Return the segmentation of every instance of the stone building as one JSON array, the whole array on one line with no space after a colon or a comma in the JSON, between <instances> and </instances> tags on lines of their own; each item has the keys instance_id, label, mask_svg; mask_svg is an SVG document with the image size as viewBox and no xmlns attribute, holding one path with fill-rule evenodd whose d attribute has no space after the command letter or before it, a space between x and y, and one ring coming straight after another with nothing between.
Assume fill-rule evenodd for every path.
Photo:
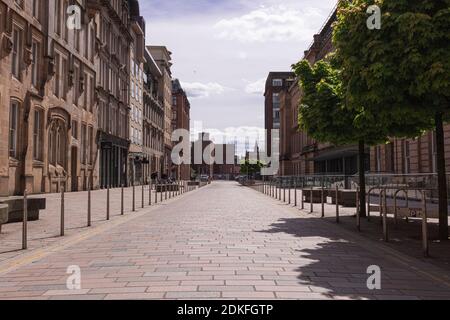
<instances>
[{"instance_id":1,"label":"stone building","mask_svg":"<svg viewBox=\"0 0 450 320\"><path fill-rule=\"evenodd\" d=\"M190 104L186 94L183 89L178 79L172 80L172 131L179 129L190 130ZM191 168L189 164L181 164L180 166L172 165L172 176L179 180L190 180L191 172Z\"/></svg>"},{"instance_id":2,"label":"stone building","mask_svg":"<svg viewBox=\"0 0 450 320\"><path fill-rule=\"evenodd\" d=\"M143 139L144 97L143 91L144 85L144 65L145 59L144 55L145 47L145 22L139 11L139 6L137 0L132 6L130 3L130 31L132 38L130 50L130 109L129 126L130 130L129 135L130 139L129 160L129 170L128 175L130 182L140 183L145 181L143 169L145 156L143 150Z\"/></svg>"},{"instance_id":3,"label":"stone building","mask_svg":"<svg viewBox=\"0 0 450 320\"><path fill-rule=\"evenodd\" d=\"M143 167L144 177L160 178L163 171L164 159L164 107L162 99L159 94L162 83L162 73L147 47L145 50L144 77L144 84L143 88L144 96L144 114L143 129L144 145L143 150L145 158Z\"/></svg>"},{"instance_id":4,"label":"stone building","mask_svg":"<svg viewBox=\"0 0 450 320\"><path fill-rule=\"evenodd\" d=\"M127 166L129 143L129 108L130 56L130 50L132 39L129 26L129 3L132 11L136 13L137 0L133 1L119 0L111 1L87 0L88 8L91 15L95 16L95 23L97 30L95 65L97 73L96 82L96 87L98 118L98 127L97 142L99 146L100 186L104 189L108 184L112 187L118 187L127 183Z\"/></svg>"},{"instance_id":5,"label":"stone building","mask_svg":"<svg viewBox=\"0 0 450 320\"><path fill-rule=\"evenodd\" d=\"M172 143L171 139L172 129L172 79L171 68L172 64L171 59L171 53L165 46L147 46L147 47L158 66L162 74L160 85L158 87L158 94L163 104L164 110L164 149L162 177L169 177L171 173L171 159Z\"/></svg>"},{"instance_id":6,"label":"stone building","mask_svg":"<svg viewBox=\"0 0 450 320\"><path fill-rule=\"evenodd\" d=\"M69 1L58 0L46 1L0 0L0 115L1 119L0 138L3 142L0 147L0 195L9 195L22 194L25 189L30 193L57 192L63 187L67 190L73 191L86 189L91 175L94 187L98 185L98 177L97 146L95 136L97 129L95 95L95 50L96 28L95 20L89 9L89 1L78 1L76 15L81 21L77 28L68 28L66 22L69 16L67 12Z\"/></svg>"}]
</instances>

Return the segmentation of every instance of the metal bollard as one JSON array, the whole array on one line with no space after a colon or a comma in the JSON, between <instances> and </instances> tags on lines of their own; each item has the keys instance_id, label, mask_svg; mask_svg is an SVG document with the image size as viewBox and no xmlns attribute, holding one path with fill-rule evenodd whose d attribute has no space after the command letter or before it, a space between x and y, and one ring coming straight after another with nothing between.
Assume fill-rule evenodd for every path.
<instances>
[{"instance_id":1,"label":"metal bollard","mask_svg":"<svg viewBox=\"0 0 450 320\"><path fill-rule=\"evenodd\" d=\"M168 198L168 186L166 183L165 188L165 200L169 199Z\"/></svg>"},{"instance_id":2,"label":"metal bollard","mask_svg":"<svg viewBox=\"0 0 450 320\"><path fill-rule=\"evenodd\" d=\"M380 195L381 198L382 196L382 202L383 206L379 208L382 212L382 216L383 230L384 241L387 242L389 241L388 229L387 220L387 207L386 194L386 190L382 190L382 192Z\"/></svg>"},{"instance_id":3,"label":"metal bollard","mask_svg":"<svg viewBox=\"0 0 450 320\"><path fill-rule=\"evenodd\" d=\"M87 207L88 205L87 212L87 226L90 227L91 225L91 184L92 183L88 182L88 200Z\"/></svg>"},{"instance_id":4,"label":"metal bollard","mask_svg":"<svg viewBox=\"0 0 450 320\"><path fill-rule=\"evenodd\" d=\"M163 187L162 189L163 185L161 183L160 188L160 202L163 202Z\"/></svg>"},{"instance_id":5,"label":"metal bollard","mask_svg":"<svg viewBox=\"0 0 450 320\"><path fill-rule=\"evenodd\" d=\"M279 196L278 200L280 200L280 202L282 198L281 194L282 188L281 182L279 188L278 186L279 192Z\"/></svg>"},{"instance_id":6,"label":"metal bollard","mask_svg":"<svg viewBox=\"0 0 450 320\"><path fill-rule=\"evenodd\" d=\"M314 212L313 197L313 187L311 187L310 192L310 212L312 213Z\"/></svg>"},{"instance_id":7,"label":"metal bollard","mask_svg":"<svg viewBox=\"0 0 450 320\"><path fill-rule=\"evenodd\" d=\"M302 182L301 197L301 209L303 210L305 209L304 204L304 185Z\"/></svg>"},{"instance_id":8,"label":"metal bollard","mask_svg":"<svg viewBox=\"0 0 450 320\"><path fill-rule=\"evenodd\" d=\"M297 180L294 184L294 205L296 208L298 204L297 197Z\"/></svg>"},{"instance_id":9,"label":"metal bollard","mask_svg":"<svg viewBox=\"0 0 450 320\"><path fill-rule=\"evenodd\" d=\"M289 183L288 190L288 203L290 206L291 202L291 186Z\"/></svg>"},{"instance_id":10,"label":"metal bollard","mask_svg":"<svg viewBox=\"0 0 450 320\"><path fill-rule=\"evenodd\" d=\"M283 186L283 201L285 204L286 200L286 186Z\"/></svg>"},{"instance_id":11,"label":"metal bollard","mask_svg":"<svg viewBox=\"0 0 450 320\"><path fill-rule=\"evenodd\" d=\"M64 187L61 187L61 208L60 227L60 236L64 236L65 222L65 211L64 194Z\"/></svg>"},{"instance_id":12,"label":"metal bollard","mask_svg":"<svg viewBox=\"0 0 450 320\"><path fill-rule=\"evenodd\" d=\"M149 183L149 206L153 205L152 204L152 194L151 196L152 188L152 182L150 178Z\"/></svg>"},{"instance_id":13,"label":"metal bollard","mask_svg":"<svg viewBox=\"0 0 450 320\"><path fill-rule=\"evenodd\" d=\"M144 208L144 203L145 199L144 192L144 184L142 181L142 188L141 186L142 191L141 189L142 193L141 191L142 195L141 202L141 207Z\"/></svg>"},{"instance_id":14,"label":"metal bollard","mask_svg":"<svg viewBox=\"0 0 450 320\"><path fill-rule=\"evenodd\" d=\"M336 205L336 223L339 223L340 222L339 211L339 187L336 183L335 193Z\"/></svg>"},{"instance_id":15,"label":"metal bollard","mask_svg":"<svg viewBox=\"0 0 450 320\"><path fill-rule=\"evenodd\" d=\"M422 235L423 249L424 255L425 257L429 257L429 248L428 237L427 218L427 210L426 197L425 190L422 190L423 211L422 218Z\"/></svg>"},{"instance_id":16,"label":"metal bollard","mask_svg":"<svg viewBox=\"0 0 450 320\"><path fill-rule=\"evenodd\" d=\"M22 236L22 249L25 250L27 249L27 232L28 212L28 207L27 194L27 190L24 191L23 204L23 217Z\"/></svg>"},{"instance_id":17,"label":"metal bollard","mask_svg":"<svg viewBox=\"0 0 450 320\"><path fill-rule=\"evenodd\" d=\"M110 218L110 188L108 183L107 188L107 202L106 207L107 205L106 212L106 217L108 221Z\"/></svg>"},{"instance_id":18,"label":"metal bollard","mask_svg":"<svg viewBox=\"0 0 450 320\"><path fill-rule=\"evenodd\" d=\"M325 216L325 206L324 191L324 187L322 184L321 191L321 215L323 219Z\"/></svg>"},{"instance_id":19,"label":"metal bollard","mask_svg":"<svg viewBox=\"0 0 450 320\"><path fill-rule=\"evenodd\" d=\"M360 190L359 186L356 190L356 216L357 230L360 231L361 231L361 226L360 211L359 196Z\"/></svg>"},{"instance_id":20,"label":"metal bollard","mask_svg":"<svg viewBox=\"0 0 450 320\"><path fill-rule=\"evenodd\" d=\"M132 211L134 212L136 211L135 204L135 185L133 181L132 186Z\"/></svg>"},{"instance_id":21,"label":"metal bollard","mask_svg":"<svg viewBox=\"0 0 450 320\"><path fill-rule=\"evenodd\" d=\"M121 215L124 215L124 184L122 184L121 187Z\"/></svg>"},{"instance_id":22,"label":"metal bollard","mask_svg":"<svg viewBox=\"0 0 450 320\"><path fill-rule=\"evenodd\" d=\"M157 192L158 188L158 184L155 184L155 204L159 203L158 202L158 193Z\"/></svg>"}]
</instances>

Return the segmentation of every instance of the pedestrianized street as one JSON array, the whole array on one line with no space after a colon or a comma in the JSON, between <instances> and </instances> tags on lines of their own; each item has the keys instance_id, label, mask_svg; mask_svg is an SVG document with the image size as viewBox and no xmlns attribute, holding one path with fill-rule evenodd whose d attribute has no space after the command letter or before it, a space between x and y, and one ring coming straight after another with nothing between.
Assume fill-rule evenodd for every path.
<instances>
[{"instance_id":1,"label":"pedestrianized street","mask_svg":"<svg viewBox=\"0 0 450 320\"><path fill-rule=\"evenodd\" d=\"M64 240L45 243L25 253L11 255L0 262L0 299L7 299L395 299L450 299L450 284L448 280L448 271L399 252L312 215L234 182L214 182L207 186L172 199L120 216L115 216L109 221L70 233ZM367 268L374 265L381 267L381 290L369 290L367 286ZM81 273L81 290L68 290L67 283L69 266L79 266Z\"/></svg>"}]
</instances>

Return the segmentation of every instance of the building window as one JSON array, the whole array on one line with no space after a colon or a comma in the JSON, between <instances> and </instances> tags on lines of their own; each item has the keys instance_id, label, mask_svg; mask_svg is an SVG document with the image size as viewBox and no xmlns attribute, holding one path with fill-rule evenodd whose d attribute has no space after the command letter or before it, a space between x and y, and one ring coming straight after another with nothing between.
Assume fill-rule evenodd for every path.
<instances>
[{"instance_id":1,"label":"building window","mask_svg":"<svg viewBox=\"0 0 450 320\"><path fill-rule=\"evenodd\" d=\"M20 75L21 59L22 45L22 32L19 28L14 28L13 31L13 38L12 59L12 73L15 78L19 80L21 80Z\"/></svg>"},{"instance_id":2,"label":"building window","mask_svg":"<svg viewBox=\"0 0 450 320\"><path fill-rule=\"evenodd\" d=\"M66 135L67 126L63 121L54 119L51 124L49 131L49 153L48 151L49 159L49 163L54 166L58 165L65 168L66 158L66 150L67 146Z\"/></svg>"},{"instance_id":3,"label":"building window","mask_svg":"<svg viewBox=\"0 0 450 320\"><path fill-rule=\"evenodd\" d=\"M40 20L40 1L42 0L33 0L33 6L32 10L33 8L32 14L33 12L33 17L35 17L39 22Z\"/></svg>"},{"instance_id":4,"label":"building window","mask_svg":"<svg viewBox=\"0 0 450 320\"><path fill-rule=\"evenodd\" d=\"M85 124L82 124L81 127L81 143L80 147L81 155L81 164L86 164L86 155L87 145L86 141L87 137L87 128Z\"/></svg>"},{"instance_id":5,"label":"building window","mask_svg":"<svg viewBox=\"0 0 450 320\"><path fill-rule=\"evenodd\" d=\"M64 5L62 9L62 15L59 15L59 17L63 16L63 20L62 20L64 24L63 26L64 34L63 32L63 37L66 42L68 41L68 30L69 30L66 25L66 21L68 20L67 11L68 6L69 8L69 2L70 1L66 0L64 1Z\"/></svg>"},{"instance_id":6,"label":"building window","mask_svg":"<svg viewBox=\"0 0 450 320\"><path fill-rule=\"evenodd\" d=\"M405 140L403 144L404 148L403 153L404 158L403 162L404 166L404 172L405 174L409 174L411 169L410 166L411 162L410 155L410 142L406 140Z\"/></svg>"},{"instance_id":7,"label":"building window","mask_svg":"<svg viewBox=\"0 0 450 320\"><path fill-rule=\"evenodd\" d=\"M18 127L19 111L19 103L15 101L12 101L10 107L10 114L9 135L9 156L15 158L17 158L17 153L18 135L17 131Z\"/></svg>"},{"instance_id":8,"label":"building window","mask_svg":"<svg viewBox=\"0 0 450 320\"><path fill-rule=\"evenodd\" d=\"M43 121L44 117L43 114L43 110L37 108L34 112L34 118L33 139L33 159L36 160L42 161L42 154L43 128Z\"/></svg>"},{"instance_id":9,"label":"building window","mask_svg":"<svg viewBox=\"0 0 450 320\"><path fill-rule=\"evenodd\" d=\"M31 65L32 71L31 79L32 81L32 85L36 88L38 87L39 75L39 59L40 55L39 44L35 41L33 41L32 46L32 67Z\"/></svg>"},{"instance_id":10,"label":"building window","mask_svg":"<svg viewBox=\"0 0 450 320\"><path fill-rule=\"evenodd\" d=\"M91 165L93 164L93 142L94 144L93 137L93 127L89 127L88 132L88 164Z\"/></svg>"},{"instance_id":11,"label":"building window","mask_svg":"<svg viewBox=\"0 0 450 320\"><path fill-rule=\"evenodd\" d=\"M60 58L59 54L55 54L55 59L54 57L55 63L55 72L53 90L56 97L60 97Z\"/></svg>"},{"instance_id":12,"label":"building window","mask_svg":"<svg viewBox=\"0 0 450 320\"><path fill-rule=\"evenodd\" d=\"M283 83L282 79L273 79L272 81L272 85L275 87L280 87L284 84Z\"/></svg>"},{"instance_id":13,"label":"building window","mask_svg":"<svg viewBox=\"0 0 450 320\"><path fill-rule=\"evenodd\" d=\"M54 30L56 34L60 36L61 34L61 0L55 0L55 4L54 25Z\"/></svg>"},{"instance_id":14,"label":"building window","mask_svg":"<svg viewBox=\"0 0 450 320\"><path fill-rule=\"evenodd\" d=\"M78 139L78 124L76 120L72 120L71 133L73 139Z\"/></svg>"}]
</instances>

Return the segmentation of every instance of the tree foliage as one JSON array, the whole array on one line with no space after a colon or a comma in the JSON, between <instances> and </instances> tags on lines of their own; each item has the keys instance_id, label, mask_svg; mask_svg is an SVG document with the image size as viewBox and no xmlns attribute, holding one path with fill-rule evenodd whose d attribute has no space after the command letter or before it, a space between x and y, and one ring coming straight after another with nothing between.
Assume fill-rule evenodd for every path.
<instances>
[{"instance_id":1,"label":"tree foliage","mask_svg":"<svg viewBox=\"0 0 450 320\"><path fill-rule=\"evenodd\" d=\"M448 214L443 122L450 119L450 0L341 0L338 6L337 22L334 24L333 43L336 49L335 62L341 73L343 83L347 85L344 98L353 109L363 105L367 117L377 116L389 135L397 137L414 137L434 127L436 131L438 182L439 196L439 239L448 240ZM372 30L367 27L368 7L375 4L381 9L381 28Z\"/></svg>"},{"instance_id":2,"label":"tree foliage","mask_svg":"<svg viewBox=\"0 0 450 320\"><path fill-rule=\"evenodd\" d=\"M342 73L343 80L348 86L344 96L351 106L364 106L367 116L377 116L390 135L400 137L415 137L433 126L435 112L447 112L449 107L450 83L450 0L345 0L339 2L337 20L334 26L333 42L336 49L336 62ZM380 30L369 30L366 23L368 18L367 8L374 3L380 7L382 15L382 25Z\"/></svg>"},{"instance_id":3,"label":"tree foliage","mask_svg":"<svg viewBox=\"0 0 450 320\"><path fill-rule=\"evenodd\" d=\"M299 107L299 125L301 129L305 131L313 138L321 142L328 142L337 145L342 145L355 144L362 140L367 144L372 145L385 142L387 139L384 129L377 120L376 117L366 113L363 107L349 107L345 98L346 87L342 84L341 71L333 66L333 62L324 61L320 61L311 66L307 60L303 60L293 66L294 71L298 77L302 92L302 96L301 103Z\"/></svg>"},{"instance_id":4,"label":"tree foliage","mask_svg":"<svg viewBox=\"0 0 450 320\"><path fill-rule=\"evenodd\" d=\"M259 161L251 161L247 159L241 164L240 169L241 174L245 174L253 176L254 175L260 172L263 167L263 164Z\"/></svg>"}]
</instances>

